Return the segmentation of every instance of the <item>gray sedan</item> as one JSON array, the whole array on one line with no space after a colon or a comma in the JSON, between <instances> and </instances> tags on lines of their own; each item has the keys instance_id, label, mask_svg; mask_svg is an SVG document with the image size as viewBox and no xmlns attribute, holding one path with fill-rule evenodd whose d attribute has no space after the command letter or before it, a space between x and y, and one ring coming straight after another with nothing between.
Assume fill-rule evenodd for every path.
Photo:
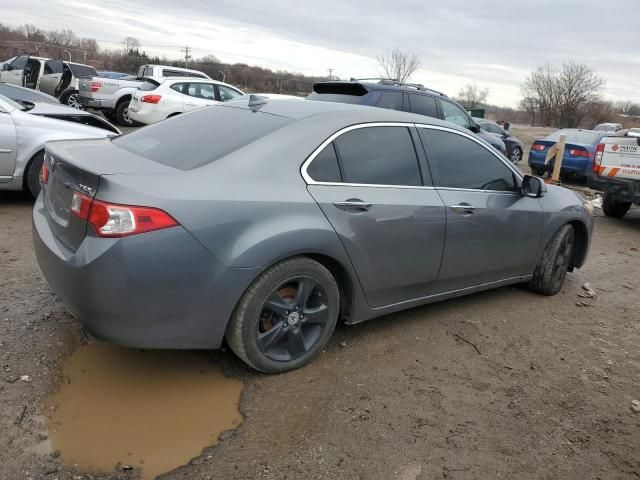
<instances>
[{"instance_id":1,"label":"gray sedan","mask_svg":"<svg viewBox=\"0 0 640 480\"><path fill-rule=\"evenodd\" d=\"M585 264L594 220L578 194L522 174L497 152L466 130L446 122L409 113L337 103L251 98L182 115L112 140L50 142L45 158L44 188L33 210L34 238L38 262L49 284L92 334L107 341L140 348L219 348L225 337L232 350L249 365L262 372L283 372L306 364L325 346L339 318L351 324L416 306L510 284L526 283L535 291L550 296L560 291L566 273Z\"/></svg>"},{"instance_id":2,"label":"gray sedan","mask_svg":"<svg viewBox=\"0 0 640 480\"><path fill-rule=\"evenodd\" d=\"M36 197L40 190L39 178L44 155L45 143L52 140L102 138L119 134L118 129L103 119L92 114L58 104L34 102L32 97L25 97L20 87L3 88L3 91L18 99L17 102L0 93L0 190L26 190Z\"/></svg>"}]
</instances>

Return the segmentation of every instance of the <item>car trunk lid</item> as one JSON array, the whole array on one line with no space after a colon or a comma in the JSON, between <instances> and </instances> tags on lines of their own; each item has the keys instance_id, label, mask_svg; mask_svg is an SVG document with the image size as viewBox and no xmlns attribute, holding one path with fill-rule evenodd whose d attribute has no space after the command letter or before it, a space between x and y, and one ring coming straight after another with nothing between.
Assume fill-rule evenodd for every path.
<instances>
[{"instance_id":1,"label":"car trunk lid","mask_svg":"<svg viewBox=\"0 0 640 480\"><path fill-rule=\"evenodd\" d=\"M173 168L149 160L114 146L110 140L92 140L88 141L64 141L47 143L43 175L43 199L49 223L58 241L69 250L75 251L87 234L87 222L72 212L74 194L81 194L91 199L95 198L99 188L101 176L125 173L130 174L142 174L176 172Z\"/></svg>"}]
</instances>

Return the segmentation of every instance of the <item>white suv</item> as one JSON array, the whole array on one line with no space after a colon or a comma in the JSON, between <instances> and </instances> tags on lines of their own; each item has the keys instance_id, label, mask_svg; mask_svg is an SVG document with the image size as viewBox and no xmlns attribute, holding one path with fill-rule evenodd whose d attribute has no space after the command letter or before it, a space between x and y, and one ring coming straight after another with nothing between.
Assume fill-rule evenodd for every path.
<instances>
[{"instance_id":1,"label":"white suv","mask_svg":"<svg viewBox=\"0 0 640 480\"><path fill-rule=\"evenodd\" d=\"M132 95L128 110L128 114L131 119L142 124L152 124L178 114L232 100L245 94L243 92L230 85L215 80L183 77L172 77L170 78L147 78Z\"/></svg>"}]
</instances>

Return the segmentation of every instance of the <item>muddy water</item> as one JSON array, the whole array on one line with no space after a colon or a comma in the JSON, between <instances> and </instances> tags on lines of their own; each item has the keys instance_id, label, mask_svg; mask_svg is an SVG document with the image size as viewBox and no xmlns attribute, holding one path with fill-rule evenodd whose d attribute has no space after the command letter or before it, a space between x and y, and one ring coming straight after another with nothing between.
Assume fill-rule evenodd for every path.
<instances>
[{"instance_id":1,"label":"muddy water","mask_svg":"<svg viewBox=\"0 0 640 480\"><path fill-rule=\"evenodd\" d=\"M238 426L242 419L238 409L242 383L225 377L220 368L204 353L156 351L140 351L95 343L81 347L65 362L60 390L46 401L47 425L54 448L60 451L63 462L80 470L112 472L118 463L141 469L143 479L150 479L186 463L192 458L198 456L203 448L216 443L221 432Z\"/></svg>"}]
</instances>

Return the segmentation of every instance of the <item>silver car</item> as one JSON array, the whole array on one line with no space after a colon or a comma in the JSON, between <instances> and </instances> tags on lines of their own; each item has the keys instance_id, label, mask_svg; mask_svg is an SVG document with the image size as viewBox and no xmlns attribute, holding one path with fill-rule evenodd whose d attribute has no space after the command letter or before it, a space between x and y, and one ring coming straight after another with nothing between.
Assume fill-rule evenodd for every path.
<instances>
[{"instance_id":1,"label":"silver car","mask_svg":"<svg viewBox=\"0 0 640 480\"><path fill-rule=\"evenodd\" d=\"M224 338L236 354L248 364L262 372L282 372L307 364L324 347L340 317L350 324L423 304L511 284L526 283L534 291L549 295L559 292L567 272L584 265L594 223L589 209L578 194L522 173L497 151L464 128L422 115L338 103L268 99L252 96L248 100L194 111L111 140L54 142L48 145L45 159L46 181L33 210L34 238L39 266L52 288L95 336L108 341L140 348L219 348Z\"/></svg>"},{"instance_id":2,"label":"silver car","mask_svg":"<svg viewBox=\"0 0 640 480\"><path fill-rule=\"evenodd\" d=\"M119 134L118 129L104 120L92 114L61 105L46 103L34 103L27 101L17 102L0 94L0 190L28 190L35 198L41 189L39 177L44 155L45 143L52 140L102 138Z\"/></svg>"}]
</instances>

